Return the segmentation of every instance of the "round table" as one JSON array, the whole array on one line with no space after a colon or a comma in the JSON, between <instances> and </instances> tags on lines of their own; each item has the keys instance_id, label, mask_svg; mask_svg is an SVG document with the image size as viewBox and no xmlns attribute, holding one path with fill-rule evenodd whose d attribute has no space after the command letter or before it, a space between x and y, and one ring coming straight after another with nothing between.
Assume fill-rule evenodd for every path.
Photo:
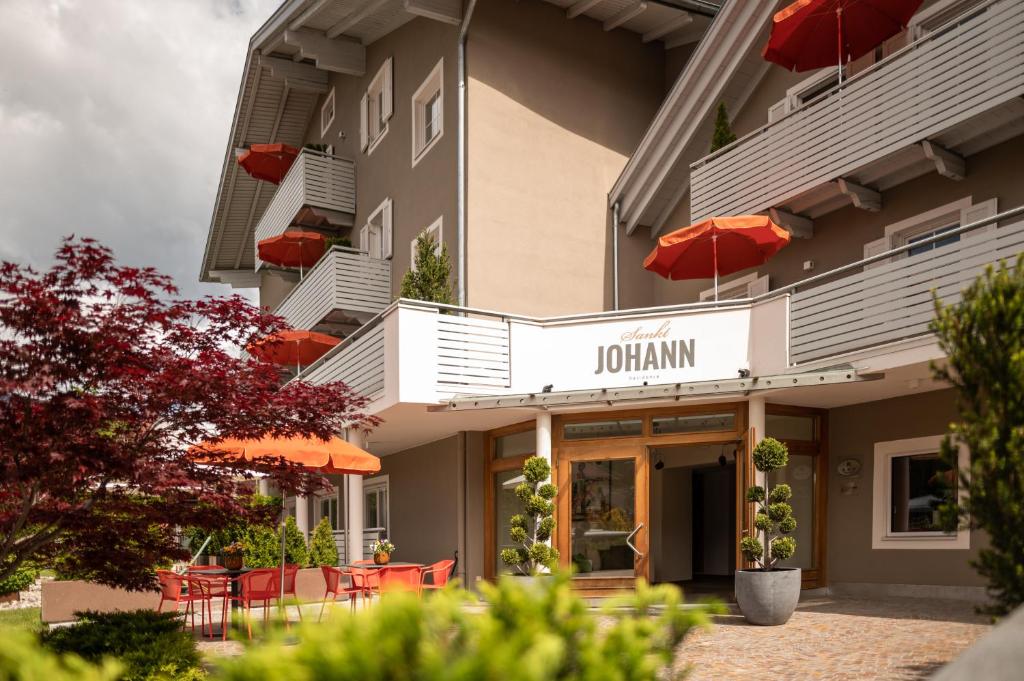
<instances>
[{"instance_id":1,"label":"round table","mask_svg":"<svg viewBox=\"0 0 1024 681\"><path fill-rule=\"evenodd\" d=\"M409 562L399 562L393 561L386 564L381 565L374 563L354 563L344 564L343 567L365 569L378 569L392 567L417 567L421 568L426 566L425 564Z\"/></svg>"},{"instance_id":2,"label":"round table","mask_svg":"<svg viewBox=\"0 0 1024 681\"><path fill-rule=\"evenodd\" d=\"M198 570L188 575L195 578L201 578L205 576L228 576L232 598L231 603L232 609L236 609L239 605L238 600L240 593L240 576L255 569L244 567L239 569L232 569L222 568L207 570Z\"/></svg>"}]
</instances>

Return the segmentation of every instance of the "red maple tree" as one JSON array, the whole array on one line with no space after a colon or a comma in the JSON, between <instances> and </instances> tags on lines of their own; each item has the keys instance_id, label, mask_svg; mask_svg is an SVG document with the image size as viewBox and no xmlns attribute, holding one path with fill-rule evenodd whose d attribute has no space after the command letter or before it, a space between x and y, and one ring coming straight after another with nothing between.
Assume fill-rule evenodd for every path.
<instances>
[{"instance_id":1,"label":"red maple tree","mask_svg":"<svg viewBox=\"0 0 1024 681\"><path fill-rule=\"evenodd\" d=\"M277 367L240 352L253 340L284 328L284 323L237 296L182 300L170 279L152 269L117 266L111 251L92 240L67 238L57 252L55 265L45 273L5 261L0 268L0 580L28 561L47 561L59 554L63 565L100 583L136 589L151 589L153 566L188 556L177 541L177 526L196 526L215 530L240 517L271 523L248 503L248 486L239 477L249 475L235 464L201 465L189 452L189 446L216 437L313 436L324 438L348 428L371 428L377 421L363 412L368 401L341 383L315 385L301 381L281 382ZM323 479L280 461L265 469L282 490L306 494L323 487Z\"/></svg>"}]
</instances>

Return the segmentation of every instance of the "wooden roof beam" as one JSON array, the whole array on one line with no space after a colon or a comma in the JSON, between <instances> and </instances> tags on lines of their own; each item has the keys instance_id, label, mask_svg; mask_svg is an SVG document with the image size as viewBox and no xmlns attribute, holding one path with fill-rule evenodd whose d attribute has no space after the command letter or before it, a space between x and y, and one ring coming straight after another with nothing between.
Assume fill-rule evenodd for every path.
<instances>
[{"instance_id":1,"label":"wooden roof beam","mask_svg":"<svg viewBox=\"0 0 1024 681\"><path fill-rule=\"evenodd\" d=\"M577 17L592 9L605 0L579 0L569 7L566 11L567 18L572 19Z\"/></svg>"},{"instance_id":2,"label":"wooden roof beam","mask_svg":"<svg viewBox=\"0 0 1024 681\"><path fill-rule=\"evenodd\" d=\"M621 26L642 13L647 9L647 2L642 0L624 8L620 11L606 20L603 25L604 31L610 31Z\"/></svg>"},{"instance_id":3,"label":"wooden roof beam","mask_svg":"<svg viewBox=\"0 0 1024 681\"><path fill-rule=\"evenodd\" d=\"M963 157L942 147L935 143L928 140L923 140L920 145L925 157L933 162L938 173L945 177L956 180L963 180L966 175L966 163Z\"/></svg>"},{"instance_id":4,"label":"wooden roof beam","mask_svg":"<svg viewBox=\"0 0 1024 681\"><path fill-rule=\"evenodd\" d=\"M874 212L881 210L881 194L877 191L854 183L843 178L837 180L838 188L841 194L848 196L855 207Z\"/></svg>"},{"instance_id":5,"label":"wooden roof beam","mask_svg":"<svg viewBox=\"0 0 1024 681\"><path fill-rule=\"evenodd\" d=\"M462 23L463 12L461 0L403 0L403 6L406 12L452 25L458 25Z\"/></svg>"},{"instance_id":6,"label":"wooden roof beam","mask_svg":"<svg viewBox=\"0 0 1024 681\"><path fill-rule=\"evenodd\" d=\"M694 20L692 15L684 12L677 17L660 25L656 28L642 35L642 42L647 43L663 38L673 32L688 26Z\"/></svg>"},{"instance_id":7,"label":"wooden roof beam","mask_svg":"<svg viewBox=\"0 0 1024 681\"><path fill-rule=\"evenodd\" d=\"M771 208L769 211L769 216L771 220L788 231L793 237L809 239L813 236L813 220L776 208Z\"/></svg>"},{"instance_id":8,"label":"wooden roof beam","mask_svg":"<svg viewBox=\"0 0 1024 681\"><path fill-rule=\"evenodd\" d=\"M283 80L286 87L297 91L323 94L328 91L328 76L326 71L320 70L311 64L297 63L291 60L277 57L261 57L261 65L269 68L272 78Z\"/></svg>"},{"instance_id":9,"label":"wooden roof beam","mask_svg":"<svg viewBox=\"0 0 1024 681\"><path fill-rule=\"evenodd\" d=\"M326 31L326 37L331 39L335 38L351 29L385 5L388 0L371 0L361 7L346 16Z\"/></svg>"},{"instance_id":10,"label":"wooden roof beam","mask_svg":"<svg viewBox=\"0 0 1024 681\"><path fill-rule=\"evenodd\" d=\"M329 39L325 34L309 29L298 30L286 30L284 34L284 42L299 49L299 55L304 59L314 59L317 69L356 76L365 75L366 63L366 48L358 42L341 39Z\"/></svg>"}]
</instances>

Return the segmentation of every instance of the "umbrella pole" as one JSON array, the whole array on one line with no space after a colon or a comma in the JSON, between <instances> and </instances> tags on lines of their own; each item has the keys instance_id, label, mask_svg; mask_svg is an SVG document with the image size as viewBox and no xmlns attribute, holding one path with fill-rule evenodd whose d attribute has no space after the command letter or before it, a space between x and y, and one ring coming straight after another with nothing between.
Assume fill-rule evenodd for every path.
<instances>
[{"instance_id":1,"label":"umbrella pole","mask_svg":"<svg viewBox=\"0 0 1024 681\"><path fill-rule=\"evenodd\" d=\"M837 4L836 11L837 22L838 50L838 83L841 85L843 81L843 68L842 57L843 53L842 34L842 25L841 20L842 8L841 4Z\"/></svg>"},{"instance_id":2,"label":"umbrella pole","mask_svg":"<svg viewBox=\"0 0 1024 681\"><path fill-rule=\"evenodd\" d=\"M280 603L282 610L284 610L285 572L286 548L286 530L287 508L282 504L281 527L281 553L280 576ZM298 503L298 498L295 502Z\"/></svg>"},{"instance_id":3,"label":"umbrella pole","mask_svg":"<svg viewBox=\"0 0 1024 681\"><path fill-rule=\"evenodd\" d=\"M713 247L713 256L714 278L714 297L716 304L718 301L718 278L717 255L717 235L712 235Z\"/></svg>"}]
</instances>

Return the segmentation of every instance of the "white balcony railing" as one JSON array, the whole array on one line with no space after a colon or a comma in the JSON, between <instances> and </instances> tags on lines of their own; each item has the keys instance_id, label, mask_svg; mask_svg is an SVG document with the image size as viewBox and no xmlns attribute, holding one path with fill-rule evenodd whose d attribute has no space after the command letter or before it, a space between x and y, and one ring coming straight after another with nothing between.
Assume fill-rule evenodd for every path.
<instances>
[{"instance_id":1,"label":"white balcony railing","mask_svg":"<svg viewBox=\"0 0 1024 681\"><path fill-rule=\"evenodd\" d=\"M255 229L255 242L280 234L292 225L301 209L307 207L351 215L355 214L355 162L308 149L303 149L280 184ZM256 265L258 270L262 263L257 254Z\"/></svg>"},{"instance_id":2,"label":"white balcony railing","mask_svg":"<svg viewBox=\"0 0 1024 681\"><path fill-rule=\"evenodd\" d=\"M898 151L932 137L1024 94L1024 4L1018 0L989 0L804 105L783 118L761 128L691 165L691 217L695 220L709 216L748 214L786 206L788 201L822 185L850 175Z\"/></svg>"},{"instance_id":3,"label":"white balcony railing","mask_svg":"<svg viewBox=\"0 0 1024 681\"><path fill-rule=\"evenodd\" d=\"M333 325L362 324L386 308L392 300L391 285L391 261L371 257L365 252L336 246L326 253L278 306L274 313L285 318L292 327L300 329L315 329L322 325L329 327Z\"/></svg>"},{"instance_id":4,"label":"white balcony railing","mask_svg":"<svg viewBox=\"0 0 1024 681\"><path fill-rule=\"evenodd\" d=\"M1024 207L1017 207L962 227L849 264L750 299L700 303L549 318L535 318L401 299L390 305L300 374L311 382L343 381L376 403L370 409L377 412L399 403L432 404L475 395L490 403L515 394L508 406L526 394L541 395L547 388L557 393L588 393L580 399L613 400L620 389L663 386L651 394L688 395L702 381L711 392L744 373L757 377L807 373L815 366L842 364L844 354L879 349L895 342L928 337L933 311L932 290L947 304L958 302L961 293L989 264L1014 258L1024 250ZM918 250L956 235L961 240L924 252Z\"/></svg>"}]
</instances>

